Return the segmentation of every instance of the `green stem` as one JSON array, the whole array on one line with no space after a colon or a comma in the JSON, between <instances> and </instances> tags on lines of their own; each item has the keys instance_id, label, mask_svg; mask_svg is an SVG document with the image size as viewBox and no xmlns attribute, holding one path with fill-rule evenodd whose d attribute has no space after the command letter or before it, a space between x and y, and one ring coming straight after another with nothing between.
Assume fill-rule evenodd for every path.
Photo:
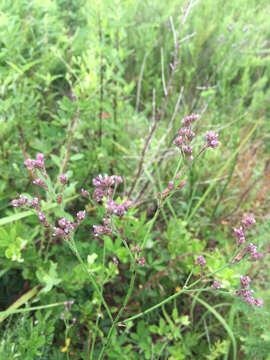
<instances>
[{"instance_id":1,"label":"green stem","mask_svg":"<svg viewBox=\"0 0 270 360\"><path fill-rule=\"evenodd\" d=\"M222 270L227 267L232 265L230 261L229 263L225 265L217 270L203 277L198 279L188 286L183 288L183 289L176 293L170 296L159 303L149 308L142 312L122 321L121 322L121 323L125 323L136 319L143 316L148 313L154 310L181 295L188 292L196 292L201 291L203 290L202 289L190 289L200 282L205 278L211 277L216 273ZM211 288L207 288L202 291L207 291L213 290Z\"/></svg>"},{"instance_id":2,"label":"green stem","mask_svg":"<svg viewBox=\"0 0 270 360\"><path fill-rule=\"evenodd\" d=\"M98 329L99 317L99 315L101 311L101 300L99 303L98 310L98 314L96 320L95 326L95 330L93 336L91 345L90 360L92 360L94 351L96 338ZM101 294L103 295L104 282L104 278L105 260L106 251L105 242L103 248L102 268L102 272L101 289Z\"/></svg>"},{"instance_id":3,"label":"green stem","mask_svg":"<svg viewBox=\"0 0 270 360\"><path fill-rule=\"evenodd\" d=\"M124 300L124 301L123 305L116 317L110 329L105 343L103 346L98 358L98 360L101 360L107 347L109 346L113 332L115 328L118 323L118 321L122 314L125 309L128 302L132 293L134 285L136 274L135 267L135 263L132 263L131 269L132 273L132 275L128 291Z\"/></svg>"},{"instance_id":4,"label":"green stem","mask_svg":"<svg viewBox=\"0 0 270 360\"><path fill-rule=\"evenodd\" d=\"M113 322L114 321L110 310L103 296L95 279L92 275L93 274L89 273L87 266L84 263L77 249L77 248L73 238L68 243L71 249L74 253L80 263L85 271L88 275L95 289L101 300L101 301L105 308L111 321Z\"/></svg>"}]
</instances>

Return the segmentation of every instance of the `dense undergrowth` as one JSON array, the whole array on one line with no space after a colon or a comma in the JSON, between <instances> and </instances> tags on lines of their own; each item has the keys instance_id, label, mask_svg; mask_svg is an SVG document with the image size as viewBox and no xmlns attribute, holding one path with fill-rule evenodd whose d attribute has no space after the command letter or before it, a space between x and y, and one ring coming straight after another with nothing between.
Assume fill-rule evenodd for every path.
<instances>
[{"instance_id":1,"label":"dense undergrowth","mask_svg":"<svg viewBox=\"0 0 270 360\"><path fill-rule=\"evenodd\" d=\"M270 6L267 0L205 1L64 0L0 1L0 101L1 105L0 122L0 258L0 320L1 326L0 359L186 359L270 359L268 251L270 166L269 161L270 116L269 18ZM191 129L197 134L192 143L194 160L190 161L174 144L183 118L194 113L200 115ZM257 223L247 232L246 240L255 244L262 258L249 261L243 248L239 249L233 229L250 214L254 214ZM240 276L249 276L254 297L264 299L264 307L251 306L239 296ZM10 205L19 193L28 200L37 197L40 207L17 209ZM205 145L205 133L211 130L219 134L219 146L196 155ZM121 176L117 187L97 185L98 173ZM58 230L58 236L53 236L53 228L60 218L67 218L69 238ZM30 166L26 159L36 159L36 154L43 154L48 178L44 177L43 167ZM76 232L71 227L77 217L81 223ZM198 266L199 255L206 259L206 266ZM32 183L38 177L45 183L40 187ZM93 195L95 188L105 192L99 197ZM45 214L49 227L39 213ZM184 164L181 177L176 176ZM112 189L115 203L110 202ZM68 179L58 180L63 173Z\"/></svg>"}]
</instances>

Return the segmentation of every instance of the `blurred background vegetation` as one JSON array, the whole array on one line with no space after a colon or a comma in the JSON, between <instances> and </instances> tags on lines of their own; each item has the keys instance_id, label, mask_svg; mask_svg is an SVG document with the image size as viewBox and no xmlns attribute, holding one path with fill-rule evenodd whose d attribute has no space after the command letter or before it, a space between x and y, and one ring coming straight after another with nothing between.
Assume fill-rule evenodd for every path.
<instances>
[{"instance_id":1,"label":"blurred background vegetation","mask_svg":"<svg viewBox=\"0 0 270 360\"><path fill-rule=\"evenodd\" d=\"M89 359L93 331L97 314L96 295L75 259L65 246L51 245L43 255L38 245L46 235L34 215L15 221L10 201L19 193L35 193L23 161L39 152L44 154L47 169L52 179L65 170L70 180L69 195L73 195L83 188L92 191L92 178L100 173L117 174L125 178L123 190L127 195L135 178L145 141L153 122L153 111L159 112L165 97L163 84L169 81L175 49L174 33L183 17L184 0L144 0L1 0L0 5L0 164L1 168L0 183L0 307L3 311L38 285L46 286L47 291L33 293L32 301L22 301L28 306L43 305L74 299L74 316L78 321L69 331L70 344L65 351L65 323L60 319L61 307L14 315L1 320L0 359ZM170 91L145 157L141 174L130 196L138 204L130 236L143 236L145 222L155 211L157 193L163 190L172 178L179 156L172 143L183 117L194 112L201 115L196 127L196 146L203 144L203 134L210 128L218 132L221 144L217 150L205 153L186 176L187 184L163 211L152 233L145 252L146 264L138 273L135 294L127 310L131 315L157 303L183 285L194 261L184 254L199 254L207 248L209 269L219 268L230 258L235 244L232 229L246 213L254 213L257 220L256 228L251 233L252 241L263 251L269 243L270 143L270 64L270 29L269 25L270 5L268 0L231 1L215 0L193 1L180 33L178 60ZM269 280L268 272L269 260L267 256L257 263L241 263L216 275L223 288L236 289L240 273L251 276L254 290L265 302L264 309L254 309L231 296L214 294L185 295L142 318L118 330L106 355L108 359L270 359ZM128 280L127 258L115 244L111 243L107 261L108 281L104 296L116 311ZM102 246L92 235L92 226L103 217L82 200L77 198L66 205L72 214L86 206L88 217L76 236L82 255L97 254L97 270L101 263ZM102 319L94 359L108 330L109 322L105 315L100 314ZM112 257L116 254L121 261L118 272L112 269ZM216 317L213 309L218 311L227 326ZM200 299L210 305L206 308Z\"/></svg>"}]
</instances>

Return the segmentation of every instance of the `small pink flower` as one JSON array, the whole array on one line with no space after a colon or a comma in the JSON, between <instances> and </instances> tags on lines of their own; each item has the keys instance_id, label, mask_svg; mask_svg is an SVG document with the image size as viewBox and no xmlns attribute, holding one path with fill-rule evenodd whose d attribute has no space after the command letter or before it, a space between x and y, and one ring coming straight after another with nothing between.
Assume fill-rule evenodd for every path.
<instances>
[{"instance_id":1,"label":"small pink flower","mask_svg":"<svg viewBox=\"0 0 270 360\"><path fill-rule=\"evenodd\" d=\"M65 185L67 182L67 176L65 174L61 174L59 178L62 185Z\"/></svg>"},{"instance_id":2,"label":"small pink flower","mask_svg":"<svg viewBox=\"0 0 270 360\"><path fill-rule=\"evenodd\" d=\"M206 261L204 257L202 256L198 256L197 262L198 260L198 265L202 267L206 264Z\"/></svg>"}]
</instances>

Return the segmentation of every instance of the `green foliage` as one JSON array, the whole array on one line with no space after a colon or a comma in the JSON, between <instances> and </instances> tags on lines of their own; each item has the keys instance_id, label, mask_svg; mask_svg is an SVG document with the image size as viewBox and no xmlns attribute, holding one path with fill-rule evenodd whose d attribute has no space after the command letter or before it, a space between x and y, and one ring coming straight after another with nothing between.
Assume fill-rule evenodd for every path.
<instances>
[{"instance_id":1,"label":"green foliage","mask_svg":"<svg viewBox=\"0 0 270 360\"><path fill-rule=\"evenodd\" d=\"M48 358L49 350L52 345L54 336L55 326L55 319L52 318L50 309L45 315L37 311L34 318L29 317L27 314L19 317L8 329L1 338L0 347L0 360L9 359L22 358L27 360L42 359Z\"/></svg>"},{"instance_id":2,"label":"green foliage","mask_svg":"<svg viewBox=\"0 0 270 360\"><path fill-rule=\"evenodd\" d=\"M268 259L266 255L261 262L243 262L231 264L236 248L232 230L243 213L256 212L258 226L248 234L260 252L268 251L269 207L266 193L254 204L256 191L268 183L270 91L269 42L269 0L241 0L237 2L206 0L195 2L181 27L178 61L168 98L164 95L164 86L168 86L175 48L174 37L187 2L182 0L144 2L132 0L5 0L0 3L0 129L0 308L5 310L19 298L21 313L7 316L1 323L0 359L98 359L103 348L108 359L166 359L173 360L196 359L268 359L270 351L269 304L267 299L263 309L251 308L232 293L239 288L239 275L249 274L255 294L265 299L269 297ZM216 151L210 149L185 169L187 185L159 207L158 196L172 179L179 160L172 147L172 142L184 116L193 112L202 115L194 128L197 136L193 150L195 156L205 140L199 135L211 128L218 132L221 145ZM93 225L102 225L106 207L78 195L80 188L88 189L92 196L92 178L101 173L122 175L124 182L117 189L114 199L119 203L128 200L130 187L136 176L143 151L143 163L131 199L136 203L122 219L112 215L113 226L117 230L113 236L95 237L92 230ZM74 221L79 210L86 208L87 218L76 232L73 244L54 238L38 221L33 211L21 211L10 207L10 202L19 193L30 199L35 196L42 198L41 210L53 225L62 216ZM38 151L44 154L49 178L39 175L48 187L48 191L34 186L32 178L24 165L24 160L35 156ZM115 319L127 293L135 286L124 312L118 320L108 342L112 321L103 303L107 303ZM254 156L252 179L248 178L239 161L244 156ZM60 318L66 306L45 307L50 304L73 300L75 301L66 323ZM144 244L145 267L135 265L137 254L130 248ZM144 154L145 142L154 120L160 115L160 119ZM198 255L205 256L207 263L205 270L196 265ZM68 183L62 190L58 178L63 172L67 175ZM213 279L222 283L220 292L212 291ZM33 298L21 297L34 289L39 289ZM122 321L139 313L138 318L126 322ZM31 306L42 306L42 310L30 311ZM63 199L62 204L55 201L60 192ZM183 86L183 93L177 109L176 104ZM196 288L187 288L195 282ZM151 222L158 210L160 214ZM153 310L143 313L157 304Z\"/></svg>"}]
</instances>

